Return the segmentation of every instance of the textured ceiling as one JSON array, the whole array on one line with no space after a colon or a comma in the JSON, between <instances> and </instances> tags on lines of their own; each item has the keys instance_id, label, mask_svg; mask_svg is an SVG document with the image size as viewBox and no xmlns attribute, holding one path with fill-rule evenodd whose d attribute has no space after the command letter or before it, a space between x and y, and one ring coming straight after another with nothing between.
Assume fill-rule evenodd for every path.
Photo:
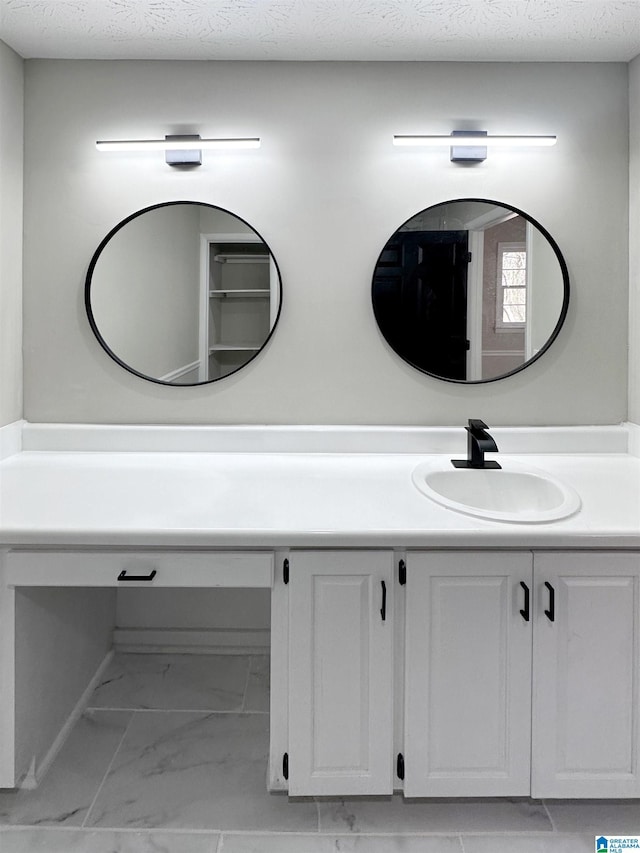
<instances>
[{"instance_id":1,"label":"textured ceiling","mask_svg":"<svg viewBox=\"0 0 640 853\"><path fill-rule=\"evenodd\" d=\"M25 58L309 60L417 60L628 61L640 53L640 0L0 0L0 37Z\"/></svg>"}]
</instances>

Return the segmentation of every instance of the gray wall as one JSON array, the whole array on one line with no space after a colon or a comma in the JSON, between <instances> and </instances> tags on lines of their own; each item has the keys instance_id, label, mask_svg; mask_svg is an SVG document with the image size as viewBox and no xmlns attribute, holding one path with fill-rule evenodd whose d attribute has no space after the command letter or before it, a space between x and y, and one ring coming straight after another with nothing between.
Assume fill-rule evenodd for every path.
<instances>
[{"instance_id":1,"label":"gray wall","mask_svg":"<svg viewBox=\"0 0 640 853\"><path fill-rule=\"evenodd\" d=\"M23 173L23 60L1 41L0 44L0 427L22 417L22 245Z\"/></svg>"},{"instance_id":2,"label":"gray wall","mask_svg":"<svg viewBox=\"0 0 640 853\"><path fill-rule=\"evenodd\" d=\"M123 629L155 629L159 627L176 629L213 628L219 630L270 629L270 601L271 591L267 589L254 589L219 588L209 589L117 589L116 625Z\"/></svg>"},{"instance_id":3,"label":"gray wall","mask_svg":"<svg viewBox=\"0 0 640 853\"><path fill-rule=\"evenodd\" d=\"M197 206L176 205L157 209L135 218L113 236L101 253L92 275L91 302L94 318L107 345L128 365L148 376L158 378L198 360L200 288L200 215Z\"/></svg>"},{"instance_id":4,"label":"gray wall","mask_svg":"<svg viewBox=\"0 0 640 853\"><path fill-rule=\"evenodd\" d=\"M16 591L16 667L15 701L16 723L16 775L18 779L28 771L33 760L38 768L111 647L115 613L116 590L94 588L23 588Z\"/></svg>"},{"instance_id":5,"label":"gray wall","mask_svg":"<svg viewBox=\"0 0 640 853\"><path fill-rule=\"evenodd\" d=\"M563 294L562 289L562 278L557 259L549 243L537 229L530 227L527 248L528 252L527 263L532 267L534 283L530 317L531 327L531 341L533 352L538 352L546 343L557 322L561 310Z\"/></svg>"},{"instance_id":6,"label":"gray wall","mask_svg":"<svg viewBox=\"0 0 640 853\"><path fill-rule=\"evenodd\" d=\"M112 62L28 60L26 86L25 417L32 421L198 423L346 423L449 424L477 415L492 424L616 423L627 415L628 84L625 64L292 63ZM574 290L568 320L553 348L526 372L492 385L463 387L431 379L401 363L377 332L370 305L371 274L381 246L401 223L426 206L465 195L506 201L527 211L554 235L567 260ZM281 322L267 349L243 371L204 388L165 388L147 383L121 370L98 346L85 319L81 293L87 265L99 241L118 221L143 206L178 198L219 204L247 220L267 240L281 267L284 298ZM499 133L558 133L556 148L494 152L482 166L465 168L450 164L447 150L396 149L391 144L392 133L446 132L463 122ZM171 170L157 154L106 154L95 151L95 139L156 137L181 130L201 132L203 136L261 135L262 149L218 155L204 151L204 166L194 171Z\"/></svg>"}]
</instances>

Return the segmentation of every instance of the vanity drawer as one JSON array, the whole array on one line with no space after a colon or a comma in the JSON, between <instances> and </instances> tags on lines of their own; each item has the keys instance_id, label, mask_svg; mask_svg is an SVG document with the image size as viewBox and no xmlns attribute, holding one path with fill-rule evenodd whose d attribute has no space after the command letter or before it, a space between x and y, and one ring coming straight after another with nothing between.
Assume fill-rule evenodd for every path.
<instances>
[{"instance_id":1,"label":"vanity drawer","mask_svg":"<svg viewBox=\"0 0 640 853\"><path fill-rule=\"evenodd\" d=\"M236 587L272 587L274 555L269 551L241 552L136 551L127 552L97 551L91 550L55 551L15 550L6 555L6 582L8 586L103 587L172 587L177 588Z\"/></svg>"}]
</instances>

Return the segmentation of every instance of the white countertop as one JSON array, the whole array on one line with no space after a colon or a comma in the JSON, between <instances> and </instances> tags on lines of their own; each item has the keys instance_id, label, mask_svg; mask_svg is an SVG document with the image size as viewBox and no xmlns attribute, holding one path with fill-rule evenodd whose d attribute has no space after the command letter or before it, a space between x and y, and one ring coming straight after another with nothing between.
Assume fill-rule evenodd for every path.
<instances>
[{"instance_id":1,"label":"white countertop","mask_svg":"<svg viewBox=\"0 0 640 853\"><path fill-rule=\"evenodd\" d=\"M410 479L413 469L423 461L449 456L420 453L184 452L25 450L10 455L0 463L0 545L126 547L304 547L580 547L640 548L640 458L624 453L557 453L509 454L507 459L548 472L576 489L582 500L582 510L569 518L540 525L487 521L441 507L419 492Z\"/></svg>"}]
</instances>

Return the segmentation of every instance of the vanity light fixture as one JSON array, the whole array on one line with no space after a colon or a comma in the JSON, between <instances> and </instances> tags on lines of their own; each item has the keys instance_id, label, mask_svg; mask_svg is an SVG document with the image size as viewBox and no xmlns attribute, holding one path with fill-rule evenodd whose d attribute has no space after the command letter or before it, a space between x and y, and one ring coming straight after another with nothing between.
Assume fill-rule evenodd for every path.
<instances>
[{"instance_id":1,"label":"vanity light fixture","mask_svg":"<svg viewBox=\"0 0 640 853\"><path fill-rule=\"evenodd\" d=\"M557 139L556 135L490 135L485 131L452 131L451 135L394 135L393 140L394 145L405 146L450 147L451 157L451 162L482 162L487 158L487 147L514 147L551 146L555 144Z\"/></svg>"},{"instance_id":2,"label":"vanity light fixture","mask_svg":"<svg viewBox=\"0 0 640 853\"><path fill-rule=\"evenodd\" d=\"M96 141L97 150L112 152L120 151L162 150L166 152L166 161L168 165L177 166L189 166L202 165L202 150L243 149L260 147L260 138L214 138L204 139L196 134L191 135L168 135L163 139L141 140L124 140Z\"/></svg>"}]
</instances>

